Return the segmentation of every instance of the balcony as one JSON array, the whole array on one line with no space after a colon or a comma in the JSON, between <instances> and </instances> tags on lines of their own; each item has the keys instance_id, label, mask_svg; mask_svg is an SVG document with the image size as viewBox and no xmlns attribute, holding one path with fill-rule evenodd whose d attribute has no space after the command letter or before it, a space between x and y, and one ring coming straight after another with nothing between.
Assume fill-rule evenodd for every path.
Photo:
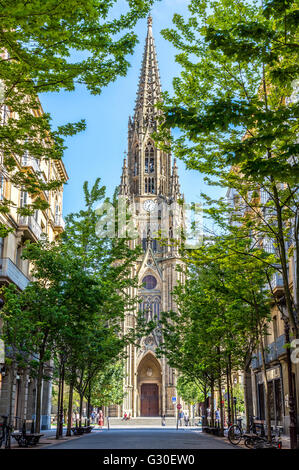
<instances>
[{"instance_id":1,"label":"balcony","mask_svg":"<svg viewBox=\"0 0 299 470\"><path fill-rule=\"evenodd\" d=\"M38 241L40 238L42 234L42 229L33 216L20 216L19 221L19 229L24 231L24 234L30 239L34 241Z\"/></svg>"},{"instance_id":2,"label":"balcony","mask_svg":"<svg viewBox=\"0 0 299 470\"><path fill-rule=\"evenodd\" d=\"M14 264L10 258L0 258L0 281L4 280L9 282L13 282L20 290L24 290L30 281L29 280L19 268Z\"/></svg>"},{"instance_id":3,"label":"balcony","mask_svg":"<svg viewBox=\"0 0 299 470\"><path fill-rule=\"evenodd\" d=\"M265 353L266 364L268 364L273 361L278 359L281 355L285 354L286 350L284 347L285 341L285 335L282 335L277 338L275 342L273 342L267 346L267 350ZM256 369L260 367L261 367L262 363L261 353L257 354L259 355L254 355L254 356L251 363L252 369Z\"/></svg>"},{"instance_id":4,"label":"balcony","mask_svg":"<svg viewBox=\"0 0 299 470\"><path fill-rule=\"evenodd\" d=\"M22 166L27 168L31 168L35 173L39 173L40 172L40 168L39 163L35 158L28 155L24 155L21 162Z\"/></svg>"},{"instance_id":5,"label":"balcony","mask_svg":"<svg viewBox=\"0 0 299 470\"><path fill-rule=\"evenodd\" d=\"M279 273L275 273L272 278L271 281L271 287L273 291L276 291L278 289L283 289L283 279L281 274Z\"/></svg>"},{"instance_id":6,"label":"balcony","mask_svg":"<svg viewBox=\"0 0 299 470\"><path fill-rule=\"evenodd\" d=\"M60 232L64 231L65 227L65 223L63 219L62 215L56 215L54 219L54 226L55 230L62 231Z\"/></svg>"}]
</instances>

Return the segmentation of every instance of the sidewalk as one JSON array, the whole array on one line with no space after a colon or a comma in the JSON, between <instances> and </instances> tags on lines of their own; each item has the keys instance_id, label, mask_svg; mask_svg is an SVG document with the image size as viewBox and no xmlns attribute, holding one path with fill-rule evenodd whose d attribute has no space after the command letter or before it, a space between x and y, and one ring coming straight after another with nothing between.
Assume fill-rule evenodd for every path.
<instances>
[{"instance_id":1,"label":"sidewalk","mask_svg":"<svg viewBox=\"0 0 299 470\"><path fill-rule=\"evenodd\" d=\"M58 440L56 440L56 428L52 428L54 429L47 430L43 430L39 433L44 434L40 439L39 443L35 446L25 447L25 449L39 449L44 446L48 446L52 444L56 444L59 442L70 440L74 440L79 438L82 436L73 436L73 435L69 437L65 436L66 430L66 428L63 428L63 437ZM24 447L19 447L19 446L16 440L12 437L11 440L11 449L24 449Z\"/></svg>"},{"instance_id":2,"label":"sidewalk","mask_svg":"<svg viewBox=\"0 0 299 470\"><path fill-rule=\"evenodd\" d=\"M290 437L286 435L282 435L280 436L282 443L282 449L290 449ZM228 429L225 429L224 432L224 438L228 443L229 441L227 435ZM245 448L246 450L246 446L244 444L244 440L242 440L240 444L235 447ZM224 439L219 437L218 437L218 439Z\"/></svg>"}]
</instances>

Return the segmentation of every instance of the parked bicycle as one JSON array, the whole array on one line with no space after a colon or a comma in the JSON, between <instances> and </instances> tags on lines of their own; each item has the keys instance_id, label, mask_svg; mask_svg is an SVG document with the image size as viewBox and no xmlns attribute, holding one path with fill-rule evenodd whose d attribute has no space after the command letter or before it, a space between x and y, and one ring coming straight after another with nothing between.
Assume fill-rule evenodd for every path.
<instances>
[{"instance_id":1,"label":"parked bicycle","mask_svg":"<svg viewBox=\"0 0 299 470\"><path fill-rule=\"evenodd\" d=\"M280 426L275 427L274 432L271 433L271 442L268 442L263 421L257 421L254 417L250 417L249 433L244 431L242 425L242 420L240 417L237 421L238 424L231 425L228 430L228 438L231 444L238 445L244 438L244 443L246 447L250 449L273 448L281 449L282 447L281 433L282 427ZM258 433L256 429L256 425L260 426L260 432Z\"/></svg>"},{"instance_id":2,"label":"parked bicycle","mask_svg":"<svg viewBox=\"0 0 299 470\"><path fill-rule=\"evenodd\" d=\"M271 441L270 443L266 437L267 436L258 436L254 437L246 438L244 443L248 448L257 449L264 449L271 448L282 449L282 444L281 435L282 427L280 426L276 426L273 433L272 431L271 434Z\"/></svg>"},{"instance_id":3,"label":"parked bicycle","mask_svg":"<svg viewBox=\"0 0 299 470\"><path fill-rule=\"evenodd\" d=\"M228 438L231 444L233 445L237 445L242 441L240 440L245 439L245 434L246 434L243 429L242 422L242 418L238 418L237 420L237 424L234 424L229 427L228 432ZM256 428L255 424L254 419L253 417L250 417L249 432L252 434L256 434Z\"/></svg>"}]
</instances>

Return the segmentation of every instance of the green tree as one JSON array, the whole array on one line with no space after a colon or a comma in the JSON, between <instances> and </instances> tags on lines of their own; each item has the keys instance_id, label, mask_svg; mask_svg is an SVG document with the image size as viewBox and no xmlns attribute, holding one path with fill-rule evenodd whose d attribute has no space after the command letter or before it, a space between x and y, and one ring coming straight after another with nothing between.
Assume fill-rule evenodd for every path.
<instances>
[{"instance_id":1,"label":"green tree","mask_svg":"<svg viewBox=\"0 0 299 470\"><path fill-rule=\"evenodd\" d=\"M203 401L204 400L204 396L201 389L196 383L192 382L188 378L183 375L180 375L177 381L177 390L178 394L182 397L184 401L190 405L194 405L195 404Z\"/></svg>"},{"instance_id":2,"label":"green tree","mask_svg":"<svg viewBox=\"0 0 299 470\"><path fill-rule=\"evenodd\" d=\"M176 368L200 386L206 398L207 390L211 390L211 409L213 417L214 391L219 390L221 421L223 429L222 385L225 376L230 399L228 404L229 422L233 416L233 399L231 375L233 371L242 370L248 374L253 352L258 344L263 350L263 339L266 323L270 316L269 297L264 288L267 278L262 262L254 258L249 261L245 255L228 254L228 247L232 242L231 238L219 237L212 240L207 240L200 249L186 252L184 260L186 264L186 281L175 288L174 293L178 307L178 312L164 313L162 322L164 342L160 351L168 358L170 365ZM242 239L238 244L245 250L245 243ZM266 402L269 403L268 396L266 389Z\"/></svg>"},{"instance_id":3,"label":"green tree","mask_svg":"<svg viewBox=\"0 0 299 470\"><path fill-rule=\"evenodd\" d=\"M42 112L38 98L38 94L46 92L73 91L78 84L83 85L93 94L99 94L103 88L120 76L125 76L129 65L127 57L133 52L137 39L134 28L138 20L146 16L154 0L129 0L124 3L116 0L87 0L83 2L76 0L66 0L62 2L58 0L8 0L1 6L0 51L0 101L1 121L0 130L1 154L4 158L5 170L5 177L17 186L25 189L32 198L32 204L19 212L25 215L37 209L45 209L47 203L41 195L41 191L54 189L62 183L58 181L44 182L42 175L35 175L20 166L23 156L27 154L38 160L61 159L65 148L64 138L86 128L83 120L76 123L69 123L52 130L50 116ZM9 199L1 202L0 212L6 213L12 203ZM115 6L123 6L123 13L117 16ZM1 235L7 234L7 227L1 224Z\"/></svg>"},{"instance_id":4,"label":"green tree","mask_svg":"<svg viewBox=\"0 0 299 470\"><path fill-rule=\"evenodd\" d=\"M298 2L293 0L256 2L219 0L209 1L189 0L190 18L186 21L179 15L174 16L175 29L163 31L164 37L172 42L180 51L176 58L182 67L182 72L179 78L174 79L174 96L170 98L166 96L165 119L162 125L162 137L172 127L178 127L181 132L178 138L172 139L176 155L184 160L189 168L197 169L206 175L206 180L210 183L235 190L234 197L241 199L238 209L238 225L232 234L237 238L245 236L253 239L253 246L267 244L273 247L275 257L265 260L264 254L260 253L259 259L282 273L286 311L279 305L285 325L287 345L289 341L289 328L291 336L298 337L299 289L299 263L295 263L297 286L292 292L289 285L288 267L299 255L298 192L298 49L296 45L298 34ZM292 448L296 446L296 419L294 393L291 385L289 392ZM207 203L214 205L208 212L221 221L220 210L229 212L221 200L220 205L206 198ZM287 348L289 384L291 384L291 371L290 352ZM259 255L250 250L246 253L250 257Z\"/></svg>"},{"instance_id":5,"label":"green tree","mask_svg":"<svg viewBox=\"0 0 299 470\"><path fill-rule=\"evenodd\" d=\"M105 406L121 404L125 395L123 386L123 382L125 377L124 371L125 369L125 365L123 361L116 362L114 361L109 363L105 369L100 371L100 372L96 377L94 382L92 386L91 395L91 402L93 406L101 407Z\"/></svg>"}]
</instances>

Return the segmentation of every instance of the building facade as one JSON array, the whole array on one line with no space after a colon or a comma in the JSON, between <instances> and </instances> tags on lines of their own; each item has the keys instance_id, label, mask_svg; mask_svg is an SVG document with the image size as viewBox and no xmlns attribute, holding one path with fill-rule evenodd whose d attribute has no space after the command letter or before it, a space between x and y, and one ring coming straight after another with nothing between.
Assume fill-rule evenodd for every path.
<instances>
[{"instance_id":1,"label":"building facade","mask_svg":"<svg viewBox=\"0 0 299 470\"><path fill-rule=\"evenodd\" d=\"M266 333L263 338L263 345L265 352L265 358L267 385L269 396L271 425L276 426L282 426L285 433L289 433L290 419L290 400L289 393L290 389L288 368L286 328L280 309L286 314L284 302L284 285L281 272L277 271L272 277L270 284L265 286L267 290L271 289L273 298L270 309L271 318L266 327ZM259 347L253 354L250 369L250 377L247 382L246 391L250 414L262 420L266 420L265 382L262 367L262 354ZM291 385L295 401L294 406L297 417L297 433L299 428L299 365L298 361L291 361ZM296 254L290 257L288 267L289 287L295 299L296 281ZM277 254L273 241L262 237L259 242L266 252ZM237 208L237 203L239 196L235 189L230 188L227 193L227 199L230 203L232 208ZM262 208L266 206L269 197L264 190L259 189L259 202ZM242 209L246 210L246 204L243 203ZM291 247L293 240L291 239L288 246ZM233 222L238 225L241 222ZM237 209L240 210L240 204Z\"/></svg>"},{"instance_id":2,"label":"building facade","mask_svg":"<svg viewBox=\"0 0 299 470\"><path fill-rule=\"evenodd\" d=\"M68 178L65 168L61 161L46 160L42 158L38 160L26 153L20 157L15 156L18 170L37 175L45 183L53 180L62 182L61 188L54 191L41 191L40 195L50 206L44 210L36 210L34 214L29 216L23 216L18 213L18 208L23 207L31 203L30 194L12 184L3 162L3 157L0 152L0 203L6 199L12 201L9 212L5 214L0 213L0 222L13 230L4 238L0 238L0 287L12 282L20 290L24 289L31 280L31 268L28 261L22 259L22 252L27 241L36 242L46 235L49 241L54 241L64 228L64 222L62 218L63 184ZM0 357L0 415L8 415L11 408L12 415L24 419L32 419L35 415L35 394L36 390L35 381L30 375L28 370L19 369L12 373L8 364L9 353L2 341L0 345L1 352ZM41 428L46 429L50 428L51 401L51 381L43 381L42 392L42 407ZM5 125L11 111L6 106L1 105L1 125ZM41 107L37 110L32 111L38 115L44 113Z\"/></svg>"},{"instance_id":3,"label":"building facade","mask_svg":"<svg viewBox=\"0 0 299 470\"><path fill-rule=\"evenodd\" d=\"M180 262L177 242L172 241L175 237L175 233L184 223L183 208L177 203L184 198L180 192L177 166L170 154L157 148L152 138L153 132L157 129L158 119L161 113L155 106L161 99L161 87L152 28L152 18L148 17L148 28L136 103L133 118L129 117L128 132L128 150L127 157L124 161L119 194L130 204L133 219L139 236L131 241L133 248L137 243L143 247L143 253L134 267L133 275L138 277L140 287L132 290L131 294L141 299L139 310L146 320L154 320L158 325L151 335L142 339L137 347L130 345L127 351L125 389L126 393L122 407L110 407L109 416L119 416L126 412L133 417L146 416L175 416L176 408L173 397L176 397L176 371L169 366L165 358L158 358L155 352L162 339L159 322L161 312L175 309L175 304L171 293L176 283L183 275L175 270ZM125 319L124 332L135 326L137 312L128 312ZM157 239L159 234L163 236L163 243Z\"/></svg>"}]
</instances>

